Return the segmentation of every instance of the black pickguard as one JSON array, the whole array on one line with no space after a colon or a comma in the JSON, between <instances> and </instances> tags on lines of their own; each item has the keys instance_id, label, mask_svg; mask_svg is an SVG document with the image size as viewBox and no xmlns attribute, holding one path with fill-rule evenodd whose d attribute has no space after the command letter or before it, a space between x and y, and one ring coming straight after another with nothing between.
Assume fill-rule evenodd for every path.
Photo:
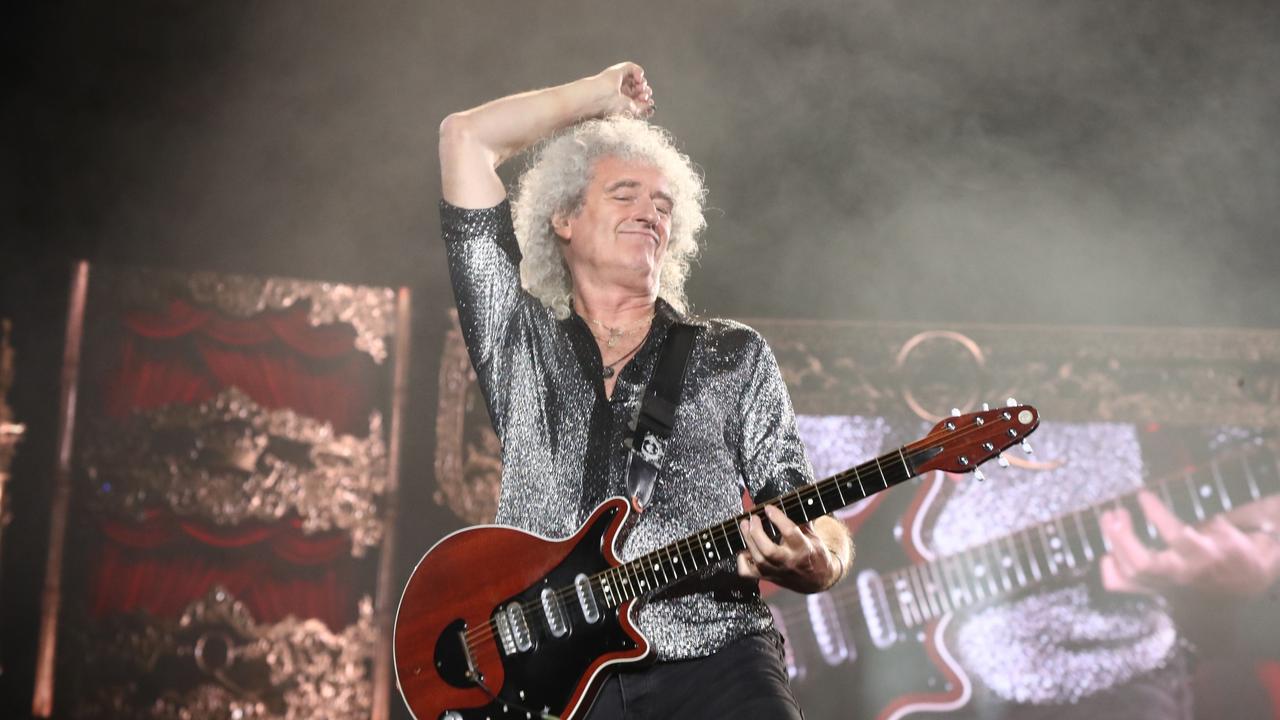
<instances>
[{"instance_id":1,"label":"black pickguard","mask_svg":"<svg viewBox=\"0 0 1280 720\"><path fill-rule=\"evenodd\" d=\"M529 614L534 645L531 650L506 656L501 660L506 674L502 688L488 687L498 698L485 707L457 710L458 717L470 720L525 719L530 711L535 719L542 713L557 714L566 710L577 685L593 662L602 655L621 650L635 650L636 644L621 626L617 613L626 611L630 603L615 609L607 609L603 597L596 596L603 617L596 623L587 622L576 599L564 603L570 619L570 631L563 637L554 637L545 621L539 620L541 613ZM604 543L612 541L604 536L618 510L611 508L598 516L566 558L539 583L502 602L500 606L505 608L510 602L539 603L543 588L562 589L572 587L575 576L582 574L590 576L609 567L603 555ZM606 671L601 673L593 690L606 678Z\"/></svg>"}]
</instances>

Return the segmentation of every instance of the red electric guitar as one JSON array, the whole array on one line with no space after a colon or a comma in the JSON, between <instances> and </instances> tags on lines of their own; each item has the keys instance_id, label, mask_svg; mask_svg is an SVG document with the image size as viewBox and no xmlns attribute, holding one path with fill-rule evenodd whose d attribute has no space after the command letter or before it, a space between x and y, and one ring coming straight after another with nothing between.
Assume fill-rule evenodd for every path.
<instances>
[{"instance_id":1,"label":"red electric guitar","mask_svg":"<svg viewBox=\"0 0 1280 720\"><path fill-rule=\"evenodd\" d=\"M941 502L952 480L938 474L918 487L917 495L895 494L890 500L907 508L883 507L859 527L857 539L873 538L860 544L855 578L830 592L799 597L781 593L769 601L788 641L788 668L797 696L808 709L854 701L854 715L879 720L921 720L956 711L970 703L974 684L952 651L960 613L1017 598L1053 583L1079 582L1109 550L1101 532L1100 513L1119 506L1131 512L1139 535L1156 546L1160 539L1136 500L1136 491L1041 522L951 555L937 556L919 541L923 522ZM1280 458L1273 444L1260 439L1219 452L1203 463L1148 482L1145 486L1185 522L1196 524L1225 511L1280 493Z\"/></svg>"},{"instance_id":2,"label":"red electric guitar","mask_svg":"<svg viewBox=\"0 0 1280 720\"><path fill-rule=\"evenodd\" d=\"M502 718L582 718L611 669L652 659L650 644L632 622L635 603L693 573L745 549L738 523L753 514L764 518L763 505L625 563L618 559L618 538L628 526L630 511L627 500L616 496L599 505L572 538L556 541L509 527L483 526L459 530L440 541L418 563L403 593L394 628L394 655L398 687L416 720L498 720ZM929 471L969 472L1033 432L1040 422L1036 409L1010 401L1008 407L944 419L924 438L830 478L797 489L768 502L797 523L805 523Z\"/></svg>"}]
</instances>

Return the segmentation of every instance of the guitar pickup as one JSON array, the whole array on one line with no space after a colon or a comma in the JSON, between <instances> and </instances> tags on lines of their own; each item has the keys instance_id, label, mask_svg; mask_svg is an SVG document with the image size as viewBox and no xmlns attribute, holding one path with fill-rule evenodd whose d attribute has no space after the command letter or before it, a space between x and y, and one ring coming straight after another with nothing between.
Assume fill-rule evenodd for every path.
<instances>
[{"instance_id":1,"label":"guitar pickup","mask_svg":"<svg viewBox=\"0 0 1280 720\"><path fill-rule=\"evenodd\" d=\"M561 599L555 591L548 587L543 589L541 596L543 612L548 628L552 636L558 638L565 636L569 630L568 618Z\"/></svg>"},{"instance_id":2,"label":"guitar pickup","mask_svg":"<svg viewBox=\"0 0 1280 720\"><path fill-rule=\"evenodd\" d=\"M501 610L495 614L493 620L499 636L503 650L506 655L510 655L515 654L518 650L512 633L510 624L504 611Z\"/></svg>"},{"instance_id":3,"label":"guitar pickup","mask_svg":"<svg viewBox=\"0 0 1280 720\"><path fill-rule=\"evenodd\" d=\"M575 588L578 600L584 617L588 623L593 624L601 620L601 613L594 594L591 588L589 578L584 574L579 574L575 579Z\"/></svg>"},{"instance_id":4,"label":"guitar pickup","mask_svg":"<svg viewBox=\"0 0 1280 720\"><path fill-rule=\"evenodd\" d=\"M518 602L512 602L495 614L494 620L505 654L511 655L517 652L522 652L531 650L533 646L533 639L523 609Z\"/></svg>"},{"instance_id":5,"label":"guitar pickup","mask_svg":"<svg viewBox=\"0 0 1280 720\"><path fill-rule=\"evenodd\" d=\"M872 642L877 648L884 649L892 646L898 639L898 634L884 585L879 575L871 570L863 570L858 576L856 581L860 603Z\"/></svg>"}]
</instances>

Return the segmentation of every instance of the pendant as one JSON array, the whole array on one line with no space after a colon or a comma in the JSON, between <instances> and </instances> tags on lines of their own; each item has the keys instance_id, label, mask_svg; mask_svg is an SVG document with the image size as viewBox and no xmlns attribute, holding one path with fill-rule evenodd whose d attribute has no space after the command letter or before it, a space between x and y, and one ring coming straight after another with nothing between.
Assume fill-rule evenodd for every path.
<instances>
[{"instance_id":1,"label":"pendant","mask_svg":"<svg viewBox=\"0 0 1280 720\"><path fill-rule=\"evenodd\" d=\"M605 366L602 371L602 375L604 379L610 379L614 374L614 368L610 366Z\"/></svg>"}]
</instances>

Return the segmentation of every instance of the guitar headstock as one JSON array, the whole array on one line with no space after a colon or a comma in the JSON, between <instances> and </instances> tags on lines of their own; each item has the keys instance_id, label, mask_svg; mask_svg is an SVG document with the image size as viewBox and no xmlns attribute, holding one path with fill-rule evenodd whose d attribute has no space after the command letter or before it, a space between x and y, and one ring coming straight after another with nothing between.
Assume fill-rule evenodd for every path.
<instances>
[{"instance_id":1,"label":"guitar headstock","mask_svg":"<svg viewBox=\"0 0 1280 720\"><path fill-rule=\"evenodd\" d=\"M978 466L998 456L1002 467L1008 463L1000 455L1004 450L1018 443L1028 455L1032 450L1026 439L1039 425L1039 415L1035 408L1028 405L1019 405L1011 397L1006 407L993 409L984 404L981 411L962 414L957 410L952 410L952 416L937 423L925 438L909 446L914 458L914 466L917 474L939 469L955 474L972 472L982 480Z\"/></svg>"}]
</instances>

